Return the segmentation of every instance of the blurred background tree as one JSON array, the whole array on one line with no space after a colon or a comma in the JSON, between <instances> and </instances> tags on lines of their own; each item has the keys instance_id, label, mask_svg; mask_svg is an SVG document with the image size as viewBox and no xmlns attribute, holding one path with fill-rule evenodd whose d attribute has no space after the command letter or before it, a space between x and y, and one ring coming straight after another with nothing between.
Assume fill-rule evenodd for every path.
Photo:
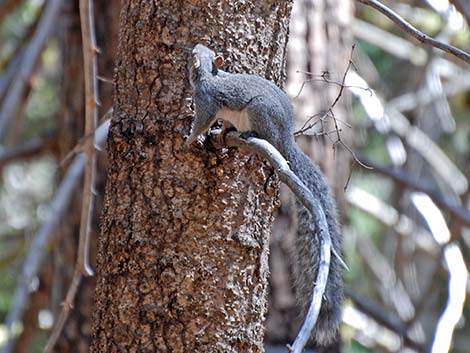
<instances>
[{"instance_id":1,"label":"blurred background tree","mask_svg":"<svg viewBox=\"0 0 470 353\"><path fill-rule=\"evenodd\" d=\"M342 214L345 258L351 270L346 275L348 287L341 334L344 352L467 352L470 345L470 319L468 269L470 254L469 168L470 160L470 65L454 56L416 41L383 15L357 1L295 0L291 22L286 89L293 100L300 130L307 120L312 127L300 139L326 172L337 196ZM0 322L5 322L16 300L15 287L23 285L27 292L27 305L12 329L17 343L6 345L8 329L0 323L0 348L7 352L38 352L42 350L69 285L75 261L82 193L78 176L70 200L59 209L52 207L73 164L69 154L83 138L84 99L81 38L77 1L39 0L2 0L0 5ZM288 196L283 196L283 204L273 231L271 294L266 341L270 348L291 341L298 325L290 275L293 266L289 251L292 241ZM470 4L468 0L406 1L383 2L422 31L442 42L470 51ZM113 61L117 40L119 3L96 0L95 5L101 101L100 117L111 107ZM71 315L56 347L56 352L86 352L89 340L93 278L82 282ZM59 225L37 255L43 258L39 272L24 278L23 265L39 232L54 218ZM104 179L102 175L97 182L98 201L95 212L99 216ZM100 153L100 176L106 171L105 154ZM91 238L96 239L99 222L95 220ZM336 133L335 119L340 132L341 142ZM330 109L337 96L340 102ZM350 58L354 64L347 69Z\"/></svg>"}]
</instances>

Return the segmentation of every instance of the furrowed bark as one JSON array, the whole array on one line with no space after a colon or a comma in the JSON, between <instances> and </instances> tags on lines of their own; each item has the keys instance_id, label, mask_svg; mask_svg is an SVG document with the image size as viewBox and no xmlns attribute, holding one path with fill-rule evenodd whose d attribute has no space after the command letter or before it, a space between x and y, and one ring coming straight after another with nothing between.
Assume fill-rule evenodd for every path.
<instances>
[{"instance_id":1,"label":"furrowed bark","mask_svg":"<svg viewBox=\"0 0 470 353\"><path fill-rule=\"evenodd\" d=\"M277 203L277 185L270 186L272 171L258 158L232 150L216 150L208 146L195 146L188 150L184 145L184 136L188 134L192 115L189 98L191 93L186 76L186 54L177 49L171 49L173 44L191 46L201 43L221 52L227 59L229 72L257 72L279 84L283 79L290 1L247 1L242 3L205 1L159 2L155 5L142 1L123 1L115 83L115 111L108 141L110 165L99 246L93 344L91 352L129 351L158 352L263 352L264 319L267 306L268 242L273 212Z\"/></svg>"}]
</instances>

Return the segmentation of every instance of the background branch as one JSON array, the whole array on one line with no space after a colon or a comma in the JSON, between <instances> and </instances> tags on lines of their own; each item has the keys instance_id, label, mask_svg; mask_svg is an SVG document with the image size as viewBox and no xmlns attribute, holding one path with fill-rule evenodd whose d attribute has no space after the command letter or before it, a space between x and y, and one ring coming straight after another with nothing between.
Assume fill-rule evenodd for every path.
<instances>
[{"instance_id":1,"label":"background branch","mask_svg":"<svg viewBox=\"0 0 470 353\"><path fill-rule=\"evenodd\" d=\"M92 0L80 0L80 17L82 38L84 69L85 95L85 136L93 134L96 128L98 118L97 113L98 94L97 89L97 72L96 51L97 51L93 17L93 4ZM89 263L89 240L93 207L93 196L96 168L96 157L93 139L86 139L84 146L84 151L87 157L87 163L85 171L84 189L82 205L80 228L79 245L77 257L77 265L80 269L83 275L92 276L93 272Z\"/></svg>"},{"instance_id":2,"label":"background branch","mask_svg":"<svg viewBox=\"0 0 470 353\"><path fill-rule=\"evenodd\" d=\"M451 202L438 192L420 180L413 178L400 169L386 167L373 162L369 160L360 159L373 168L373 171L389 177L393 179L402 185L410 189L421 192L428 195L438 206L446 210L466 225L470 225L470 212L465 208Z\"/></svg>"},{"instance_id":3,"label":"background branch","mask_svg":"<svg viewBox=\"0 0 470 353\"><path fill-rule=\"evenodd\" d=\"M6 319L7 335L7 342L4 347L0 350L1 353L11 353L14 347L15 338L12 331L14 324L20 321L28 302L30 285L38 274L39 269L46 252L47 245L49 244L56 229L63 217L70 199L82 173L85 165L85 156L82 154L75 158L64 177L50 205L49 218L40 228L34 237L24 263L21 275L18 280L15 291L13 303L11 305Z\"/></svg>"},{"instance_id":4,"label":"background branch","mask_svg":"<svg viewBox=\"0 0 470 353\"><path fill-rule=\"evenodd\" d=\"M449 53L462 60L470 64L470 54L460 49L448 44L439 41L431 37L420 31L410 24L399 15L392 10L381 3L375 0L356 0L361 3L369 6L377 10L383 14L405 31L415 38L420 42L442 50Z\"/></svg>"},{"instance_id":5,"label":"background branch","mask_svg":"<svg viewBox=\"0 0 470 353\"><path fill-rule=\"evenodd\" d=\"M46 153L54 149L56 143L57 133L52 131L40 136L34 137L27 141L23 143L10 148L6 148L2 151L0 151L0 171L9 163L17 161L23 161L28 160L40 154Z\"/></svg>"},{"instance_id":6,"label":"background branch","mask_svg":"<svg viewBox=\"0 0 470 353\"><path fill-rule=\"evenodd\" d=\"M405 345L419 352L426 353L430 351L424 345L410 337L407 331L408 329L406 324L397 317L386 313L386 310L366 299L361 296L348 287L345 287L345 295L350 298L358 309L382 325L393 331L403 338Z\"/></svg>"},{"instance_id":7,"label":"background branch","mask_svg":"<svg viewBox=\"0 0 470 353\"><path fill-rule=\"evenodd\" d=\"M75 157L64 176L62 181L50 205L50 217L42 225L34 237L22 268L22 273L18 280L13 298L14 299L7 316L6 322L7 330L7 343L0 349L0 353L10 353L13 351L15 339L12 330L14 324L20 321L28 302L30 284L37 275L43 259L44 259L47 246L51 242L53 234L63 218L64 213L67 211L67 206L78 182L84 170L86 162L86 156L82 153ZM95 143L101 147L104 143L108 132L110 121L106 121L97 130L95 136Z\"/></svg>"}]
</instances>

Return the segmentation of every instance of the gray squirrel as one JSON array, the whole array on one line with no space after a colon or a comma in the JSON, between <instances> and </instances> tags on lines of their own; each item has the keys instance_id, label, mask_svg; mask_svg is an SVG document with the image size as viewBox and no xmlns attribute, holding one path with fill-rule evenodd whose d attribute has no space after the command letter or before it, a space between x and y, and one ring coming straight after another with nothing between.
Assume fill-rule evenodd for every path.
<instances>
[{"instance_id":1,"label":"gray squirrel","mask_svg":"<svg viewBox=\"0 0 470 353\"><path fill-rule=\"evenodd\" d=\"M254 133L258 137L266 140L276 148L289 163L292 170L320 201L326 216L334 252L341 255L341 236L335 204L325 178L319 168L303 153L294 140L293 121L293 108L287 95L273 83L256 75L228 73L220 69L223 59L205 46L197 44L192 51L188 69L190 83L193 89L193 101L195 109L195 118L193 122L190 135L186 141L187 146L195 141L198 136L208 131L212 124L219 119L230 122L239 132ZM296 296L304 315L308 309L319 263L320 240L310 213L298 200L297 202L298 232L296 240L296 259L298 263L296 276ZM318 346L326 346L335 340L341 318L341 308L343 296L343 280L341 259L332 255L327 284L318 320L311 335Z\"/></svg>"}]
</instances>

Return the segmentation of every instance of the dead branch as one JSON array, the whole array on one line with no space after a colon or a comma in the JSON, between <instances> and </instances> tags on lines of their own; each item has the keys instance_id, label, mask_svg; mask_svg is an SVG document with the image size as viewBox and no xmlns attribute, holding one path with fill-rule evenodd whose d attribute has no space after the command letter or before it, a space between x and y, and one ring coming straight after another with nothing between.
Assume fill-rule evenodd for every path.
<instances>
[{"instance_id":1,"label":"dead branch","mask_svg":"<svg viewBox=\"0 0 470 353\"><path fill-rule=\"evenodd\" d=\"M17 72L20 67L20 64L23 59L24 51L23 49L20 49L10 60L4 71L0 77L0 100L3 98L6 92Z\"/></svg>"},{"instance_id":2,"label":"dead branch","mask_svg":"<svg viewBox=\"0 0 470 353\"><path fill-rule=\"evenodd\" d=\"M22 272L18 280L13 297L13 302L8 313L6 322L7 332L7 343L0 350L1 353L11 353L14 347L15 337L12 331L13 325L20 321L28 302L30 282L37 276L42 260L45 255L46 249L51 240L56 229L62 219L73 192L83 172L86 162L85 154L78 154L74 159L64 176L60 185L50 204L50 218L44 222L34 237L23 265ZM109 127L111 121L107 120L97 130L95 136L95 144L102 147L105 142Z\"/></svg>"},{"instance_id":3,"label":"dead branch","mask_svg":"<svg viewBox=\"0 0 470 353\"><path fill-rule=\"evenodd\" d=\"M93 202L94 182L96 170L96 154L93 139L85 139L84 144L84 152L87 158L85 171L84 190L82 204L80 230L77 258L71 285L68 290L62 310L52 332L44 349L44 353L52 352L65 324L72 307L80 283L83 276L90 276L94 274L89 263L89 242L93 209ZM83 49L85 94L85 137L94 134L98 120L97 111L98 100L97 61L96 55L97 51L96 40L94 29L93 4L93 0L80 0L80 15Z\"/></svg>"},{"instance_id":4,"label":"dead branch","mask_svg":"<svg viewBox=\"0 0 470 353\"><path fill-rule=\"evenodd\" d=\"M452 203L437 191L433 189L428 185L410 176L400 169L395 169L383 166L368 160L364 162L373 167L373 171L389 177L406 187L406 188L421 192L427 195L440 207L446 210L455 217L457 218L466 225L470 225L470 212L465 208L456 204ZM365 160L362 157L361 160Z\"/></svg>"},{"instance_id":5,"label":"dead branch","mask_svg":"<svg viewBox=\"0 0 470 353\"><path fill-rule=\"evenodd\" d=\"M42 261L45 255L47 246L50 242L55 230L63 217L70 199L82 173L85 165L85 155L79 155L73 162L67 171L50 205L50 213L51 217L42 225L34 237L23 266L22 272L18 280L13 298L13 302L8 313L6 321L7 335L7 342L0 352L5 353L11 353L14 347L15 339L14 335L12 331L14 324L20 321L28 302L30 284L37 275Z\"/></svg>"},{"instance_id":6,"label":"dead branch","mask_svg":"<svg viewBox=\"0 0 470 353\"><path fill-rule=\"evenodd\" d=\"M89 135L93 134L96 128L98 118L97 113L98 95L97 70L96 51L97 53L96 40L94 30L93 7L93 0L80 0L80 17L83 48L84 74L85 90L85 135ZM93 207L93 193L96 168L96 157L95 150L92 139L87 139L84 145L84 151L87 156L87 165L85 170L84 193L81 216L79 244L77 259L77 263L83 275L89 276L93 274L89 261L89 240Z\"/></svg>"},{"instance_id":7,"label":"dead branch","mask_svg":"<svg viewBox=\"0 0 470 353\"><path fill-rule=\"evenodd\" d=\"M353 60L352 61L355 45L353 45L351 49L350 57L346 68L343 74L342 81L338 82L329 79L329 73L325 72L320 75L321 80L327 83L339 86L339 90L334 100L326 112L320 114L318 120L312 122L313 119L319 115L317 114L309 118L300 129L294 133L294 136L298 136L303 134L316 125L318 121L323 122L323 120L329 117L332 118L334 125L334 131L336 135L336 141L332 141L333 145L340 144L350 153L356 163L357 163L366 169L372 169L357 158L354 152L341 138L341 130L337 123L342 121L336 118L333 109L339 101L343 93L344 89L348 87L345 83L346 77L351 67L355 67ZM323 132L323 135L329 138L329 132ZM301 89L303 88L305 83L312 80L308 80L303 82ZM367 91L371 90L368 88L362 88ZM347 124L348 127L351 127ZM299 93L300 96L301 91Z\"/></svg>"},{"instance_id":8,"label":"dead branch","mask_svg":"<svg viewBox=\"0 0 470 353\"><path fill-rule=\"evenodd\" d=\"M44 353L52 351L61 333L70 312L73 308L73 302L79 286L83 277L83 274L78 266L75 266L71 284L67 292L65 300L62 304L62 309L52 331L52 332L43 351Z\"/></svg>"},{"instance_id":9,"label":"dead branch","mask_svg":"<svg viewBox=\"0 0 470 353\"><path fill-rule=\"evenodd\" d=\"M356 0L361 3L369 6L377 10L383 14L391 20L406 32L415 38L420 42L442 50L453 55L458 58L470 64L470 54L460 49L448 44L439 41L433 38L418 30L399 15L389 8L378 1L374 0Z\"/></svg>"},{"instance_id":10,"label":"dead branch","mask_svg":"<svg viewBox=\"0 0 470 353\"><path fill-rule=\"evenodd\" d=\"M80 139L78 142L67 154L60 162L59 165L62 166L66 165L66 164L71 158L76 156L78 154L83 152L84 150L85 143L90 139L94 137L95 132L94 130L92 134L86 134L82 137ZM98 129L100 128L102 124L106 123L111 119L113 112L113 107L110 107L107 111L100 119L99 123L100 127ZM95 148L97 147L95 144ZM100 151L99 148L98 151Z\"/></svg>"},{"instance_id":11,"label":"dead branch","mask_svg":"<svg viewBox=\"0 0 470 353\"><path fill-rule=\"evenodd\" d=\"M292 346L287 347L291 353L301 353L309 338L317 320L320 311L323 295L326 287L328 276L332 249L331 244L331 240L325 214L319 202L315 199L310 191L302 182L291 170L287 162L277 150L270 144L266 141L258 138L250 137L246 139L241 138L239 133L235 132L229 132L225 137L225 141L228 146L241 148L255 153L268 160L277 173L281 181L285 183L304 206L308 209L312 216L320 238L320 258L318 272L312 292L312 300L304 322Z\"/></svg>"},{"instance_id":12,"label":"dead branch","mask_svg":"<svg viewBox=\"0 0 470 353\"><path fill-rule=\"evenodd\" d=\"M393 331L402 337L405 345L420 352L425 353L430 351L421 343L414 340L408 333L406 324L404 323L397 317L385 314L386 310L371 302L363 298L351 289L346 287L345 289L345 293L353 302L357 308L368 316L375 320L375 321Z\"/></svg>"},{"instance_id":13,"label":"dead branch","mask_svg":"<svg viewBox=\"0 0 470 353\"><path fill-rule=\"evenodd\" d=\"M54 148L55 142L57 137L55 132L48 132L48 133L33 138L19 145L10 148L6 148L0 152L0 171L9 163L15 161L20 161L28 160L42 154L46 153Z\"/></svg>"}]
</instances>

